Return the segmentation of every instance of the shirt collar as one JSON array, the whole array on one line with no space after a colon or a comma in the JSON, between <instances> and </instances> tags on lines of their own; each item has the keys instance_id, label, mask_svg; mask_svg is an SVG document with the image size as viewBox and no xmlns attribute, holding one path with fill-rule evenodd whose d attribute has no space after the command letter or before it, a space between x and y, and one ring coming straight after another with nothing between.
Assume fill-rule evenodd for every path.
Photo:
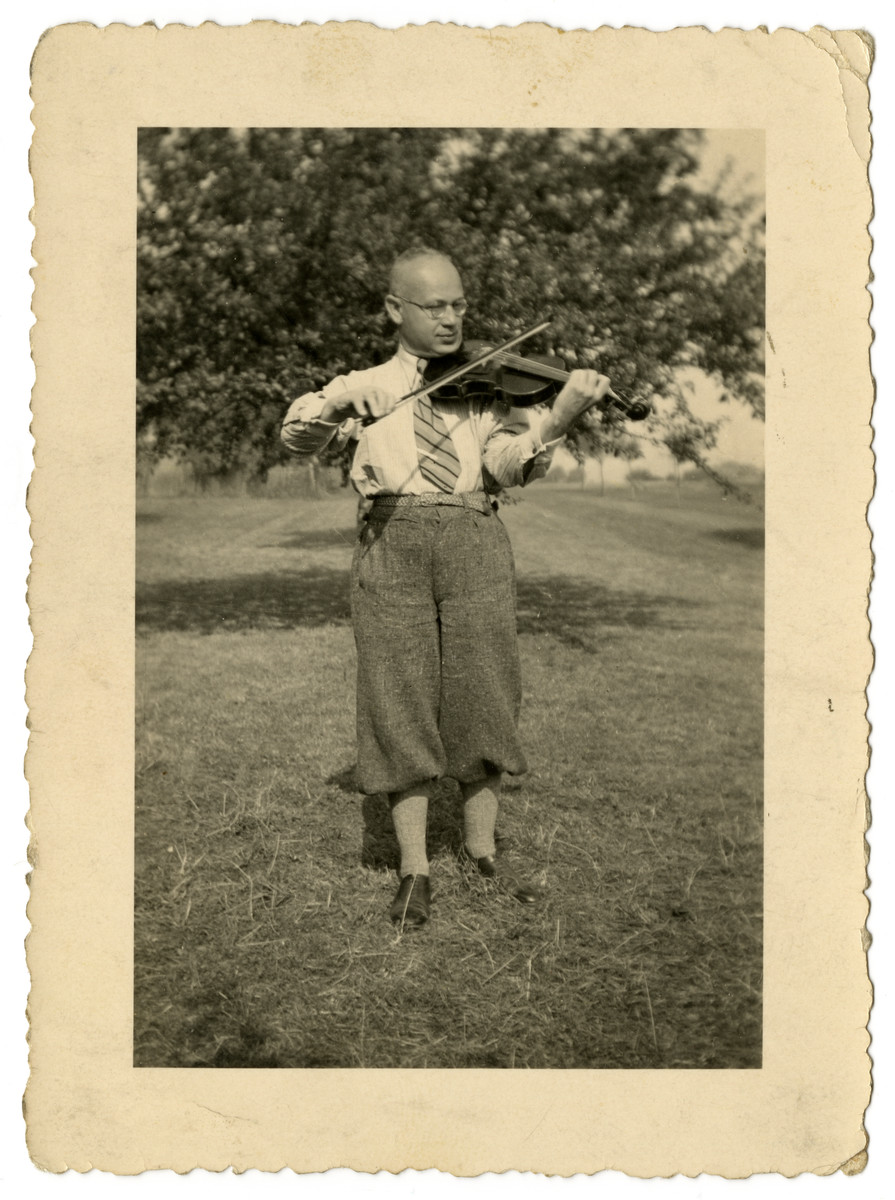
<instances>
[{"instance_id":1,"label":"shirt collar","mask_svg":"<svg viewBox=\"0 0 895 1200\"><path fill-rule=\"evenodd\" d=\"M415 373L419 363L425 364L428 360L422 359L408 351L403 345L399 343L396 356L403 366L410 369Z\"/></svg>"}]
</instances>

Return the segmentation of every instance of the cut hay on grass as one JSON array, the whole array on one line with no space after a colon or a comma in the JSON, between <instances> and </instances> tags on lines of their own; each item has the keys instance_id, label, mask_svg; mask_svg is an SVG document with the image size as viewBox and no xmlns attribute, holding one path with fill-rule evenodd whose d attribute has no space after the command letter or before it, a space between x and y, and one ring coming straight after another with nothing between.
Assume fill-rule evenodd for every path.
<instances>
[{"instance_id":1,"label":"cut hay on grass","mask_svg":"<svg viewBox=\"0 0 895 1200\"><path fill-rule=\"evenodd\" d=\"M398 858L384 797L359 797L353 785L354 657L346 591L356 506L347 494L325 500L153 499L139 512L134 1057L137 1066L265 1067L746 1068L761 1065L762 670L760 525L756 513L705 489L646 489L637 500L539 484L502 513L514 539L519 575L519 629L526 689L522 728L532 770L508 783L499 826L506 851L529 863L548 891L543 906L524 908L461 865L459 792L449 780L440 783L429 814L434 916L426 929L401 935L386 920Z\"/></svg>"}]
</instances>

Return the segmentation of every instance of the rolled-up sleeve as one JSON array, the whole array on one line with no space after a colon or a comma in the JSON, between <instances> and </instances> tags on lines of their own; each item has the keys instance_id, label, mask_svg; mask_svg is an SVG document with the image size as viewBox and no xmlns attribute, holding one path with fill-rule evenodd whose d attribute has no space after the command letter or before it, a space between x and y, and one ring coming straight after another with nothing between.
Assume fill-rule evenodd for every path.
<instances>
[{"instance_id":1,"label":"rolled-up sleeve","mask_svg":"<svg viewBox=\"0 0 895 1200\"><path fill-rule=\"evenodd\" d=\"M532 409L519 409L496 405L484 411L482 418L482 459L484 468L500 487L523 486L545 475L550 466L555 448L562 438L545 445L540 437L540 427L545 415Z\"/></svg>"},{"instance_id":2,"label":"rolled-up sleeve","mask_svg":"<svg viewBox=\"0 0 895 1200\"><path fill-rule=\"evenodd\" d=\"M281 438L290 452L298 456L309 456L322 450L334 440L339 448L345 445L352 436L356 436L358 422L352 418L341 423L323 422L319 418L327 399L332 395L348 389L344 377L339 377L319 392L305 394L293 401L286 414L281 430Z\"/></svg>"}]
</instances>

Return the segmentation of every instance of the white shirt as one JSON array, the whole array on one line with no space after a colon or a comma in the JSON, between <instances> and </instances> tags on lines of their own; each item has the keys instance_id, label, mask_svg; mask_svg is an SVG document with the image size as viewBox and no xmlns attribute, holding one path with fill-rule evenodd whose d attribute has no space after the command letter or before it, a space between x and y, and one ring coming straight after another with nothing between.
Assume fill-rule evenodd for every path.
<instances>
[{"instance_id":1,"label":"white shirt","mask_svg":"<svg viewBox=\"0 0 895 1200\"><path fill-rule=\"evenodd\" d=\"M297 455L308 456L326 447L335 437L342 446L350 439L358 440L351 473L352 484L361 495L369 498L379 494L420 494L439 490L420 473L413 418L414 404L408 403L367 427L354 417L338 425L318 420L327 400L362 385L373 385L400 398L418 387L418 364L426 364L400 346L394 358L378 366L336 377L318 393L308 393L293 401L285 417L281 435L286 446ZM503 487L525 484L546 474L556 442L546 447L539 436L544 414L499 403L483 406L480 402L463 401L438 404L462 467L454 492L493 491Z\"/></svg>"}]
</instances>

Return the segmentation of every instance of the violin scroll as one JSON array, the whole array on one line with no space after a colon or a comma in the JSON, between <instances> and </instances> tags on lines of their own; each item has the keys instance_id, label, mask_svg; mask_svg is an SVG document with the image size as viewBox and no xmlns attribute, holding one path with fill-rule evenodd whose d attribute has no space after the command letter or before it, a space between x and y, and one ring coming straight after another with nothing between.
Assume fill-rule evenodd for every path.
<instances>
[{"instance_id":1,"label":"violin scroll","mask_svg":"<svg viewBox=\"0 0 895 1200\"><path fill-rule=\"evenodd\" d=\"M598 405L601 411L611 416L616 413L620 414L630 421L642 421L651 415L652 406L645 401L632 401L610 391Z\"/></svg>"}]
</instances>

